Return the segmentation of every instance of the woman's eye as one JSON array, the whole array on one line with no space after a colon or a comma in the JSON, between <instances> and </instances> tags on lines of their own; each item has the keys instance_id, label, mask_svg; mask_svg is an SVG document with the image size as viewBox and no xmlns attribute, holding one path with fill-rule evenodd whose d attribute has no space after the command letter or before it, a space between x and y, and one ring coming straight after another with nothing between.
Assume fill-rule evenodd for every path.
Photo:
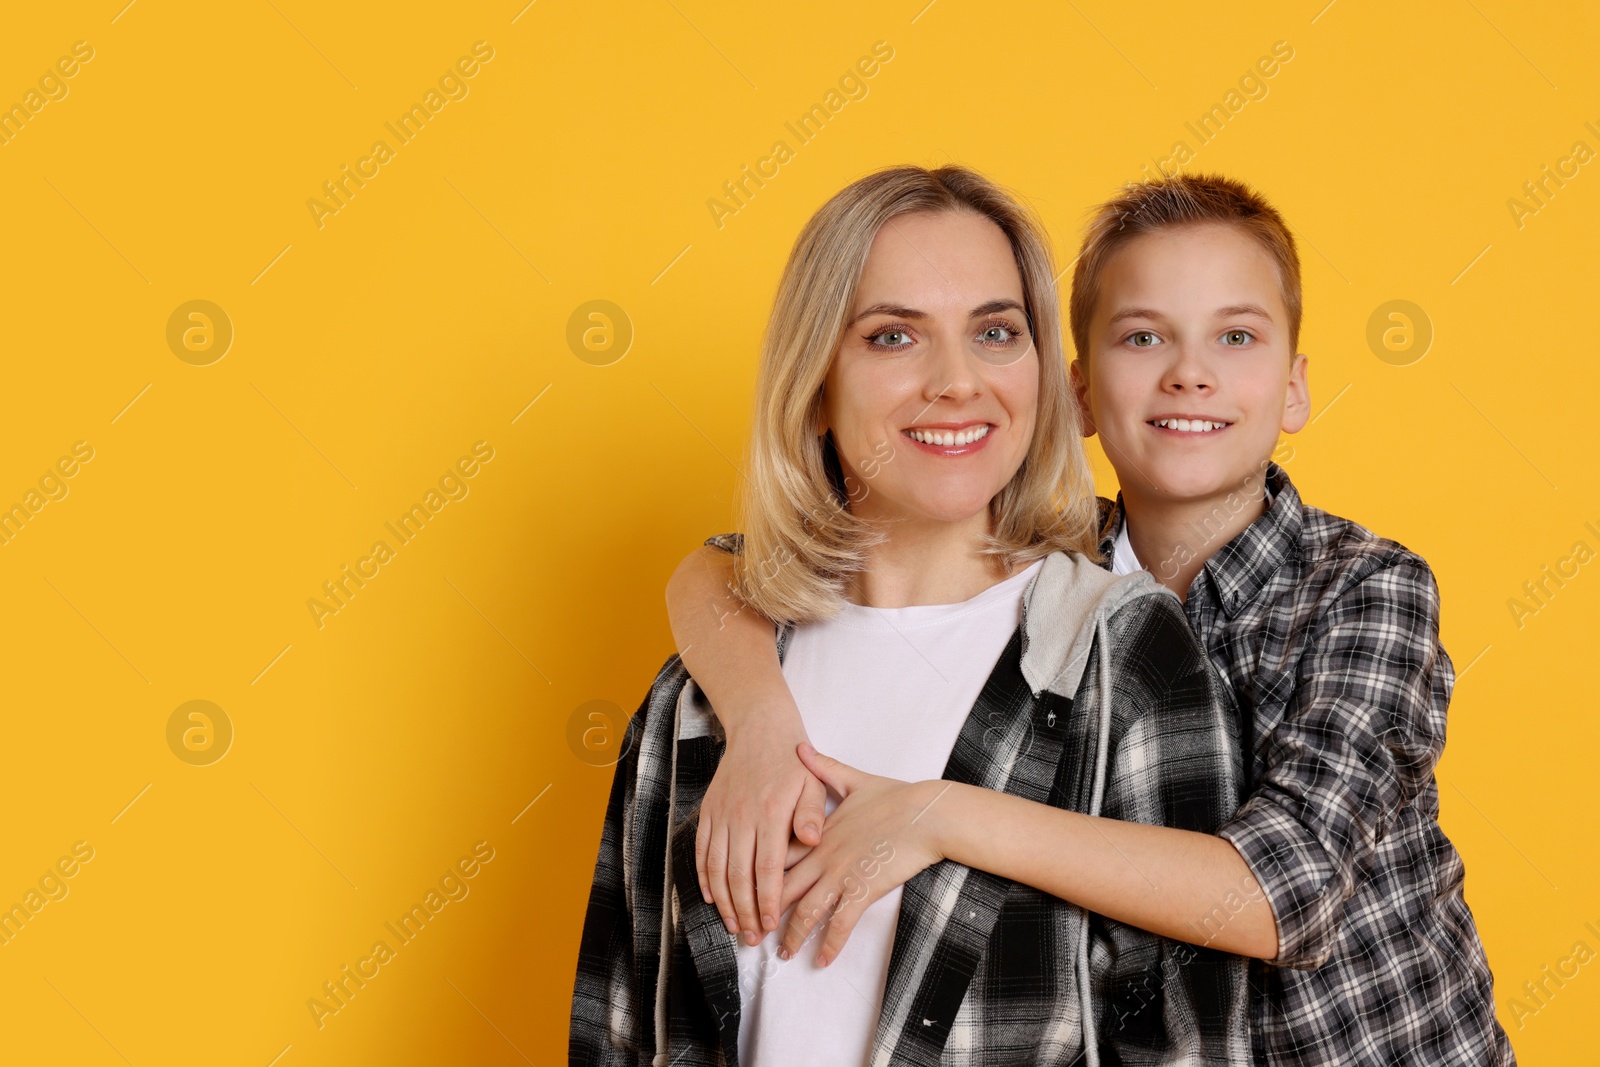
<instances>
[{"instance_id":1,"label":"woman's eye","mask_svg":"<svg viewBox=\"0 0 1600 1067\"><path fill-rule=\"evenodd\" d=\"M898 329L890 329L868 337L869 344L879 348L905 347L909 342L909 336L906 331Z\"/></svg>"},{"instance_id":2,"label":"woman's eye","mask_svg":"<svg viewBox=\"0 0 1600 1067\"><path fill-rule=\"evenodd\" d=\"M1002 324L994 324L986 327L978 334L978 339L984 344L999 344L1004 345L1012 343L1017 337L1018 333L1013 327Z\"/></svg>"},{"instance_id":3,"label":"woman's eye","mask_svg":"<svg viewBox=\"0 0 1600 1067\"><path fill-rule=\"evenodd\" d=\"M1159 339L1155 333L1151 331L1137 331L1128 336L1128 343L1136 347L1150 347L1157 343Z\"/></svg>"},{"instance_id":4,"label":"woman's eye","mask_svg":"<svg viewBox=\"0 0 1600 1067\"><path fill-rule=\"evenodd\" d=\"M1246 330L1238 329L1225 332L1222 336L1223 345L1234 346L1240 346L1248 344L1255 339L1253 334Z\"/></svg>"}]
</instances>

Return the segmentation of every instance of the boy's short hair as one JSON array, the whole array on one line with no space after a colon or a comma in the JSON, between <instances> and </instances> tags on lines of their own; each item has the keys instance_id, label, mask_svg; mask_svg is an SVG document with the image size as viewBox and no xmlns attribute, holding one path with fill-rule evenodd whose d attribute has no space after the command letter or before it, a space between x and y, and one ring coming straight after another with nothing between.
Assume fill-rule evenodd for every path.
<instances>
[{"instance_id":1,"label":"boy's short hair","mask_svg":"<svg viewBox=\"0 0 1600 1067\"><path fill-rule=\"evenodd\" d=\"M1122 245L1142 234L1189 225L1219 223L1236 226L1256 240L1274 261L1289 319L1290 353L1297 352L1302 313L1302 291L1299 259L1293 235L1280 213L1257 191L1239 181L1217 175L1178 175L1127 184L1122 192L1097 208L1088 224L1072 282L1069 308L1071 333L1079 361L1088 369L1090 320L1099 296L1101 279L1109 259Z\"/></svg>"}]
</instances>

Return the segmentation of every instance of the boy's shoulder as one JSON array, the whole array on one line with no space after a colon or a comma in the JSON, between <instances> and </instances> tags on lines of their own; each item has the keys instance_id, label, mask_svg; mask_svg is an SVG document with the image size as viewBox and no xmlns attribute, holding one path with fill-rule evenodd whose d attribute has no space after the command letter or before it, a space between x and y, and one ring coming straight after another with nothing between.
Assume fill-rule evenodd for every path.
<instances>
[{"instance_id":1,"label":"boy's shoulder","mask_svg":"<svg viewBox=\"0 0 1600 1067\"><path fill-rule=\"evenodd\" d=\"M1298 553L1304 567L1309 571L1343 573L1359 579L1384 570L1399 569L1433 581L1431 568L1422 556L1398 541L1382 536L1358 522L1302 502Z\"/></svg>"}]
</instances>

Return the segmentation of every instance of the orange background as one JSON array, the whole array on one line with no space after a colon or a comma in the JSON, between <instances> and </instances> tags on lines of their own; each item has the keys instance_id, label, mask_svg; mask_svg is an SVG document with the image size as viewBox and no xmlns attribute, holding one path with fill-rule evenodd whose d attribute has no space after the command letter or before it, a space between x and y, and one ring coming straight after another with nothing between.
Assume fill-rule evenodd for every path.
<instances>
[{"instance_id":1,"label":"orange background","mask_svg":"<svg viewBox=\"0 0 1600 1067\"><path fill-rule=\"evenodd\" d=\"M10 12L0 43L0 102L24 106L0 145L0 190L11 205L0 282L6 385L0 422L0 505L27 509L0 549L7 671L0 906L46 883L60 891L0 948L1 1060L85 1064L517 1064L561 1061L578 938L610 775L584 747L589 701L632 712L671 647L661 592L675 561L708 534L729 529L760 335L783 258L804 220L844 183L890 162L969 163L1024 195L1044 217L1066 267L1087 208L1187 145L1186 167L1253 181L1280 205L1302 238L1315 420L1284 460L1309 502L1359 520L1425 554L1444 590L1444 639L1461 675L1440 776L1444 825L1467 859L1467 891L1499 982L1500 1013L1525 1064L1578 1063L1600 1018L1600 965L1587 962L1532 1010L1510 1000L1583 943L1600 953L1592 667L1600 580L1600 483L1585 436L1598 375L1590 328L1600 179L1572 147L1600 150L1599 14L1588 4L1290 2L1237 5L838 3L777 8L696 0L589 6L547 0L337 8L292 0L214 4L111 0ZM1411 301L1433 332L1428 348L1370 346L1368 320L1391 300ZM360 961L430 889L439 913L386 963ZM573 312L597 299L621 309L598 353L568 342ZM707 206L781 140L791 149L735 213ZM334 1014L307 1008L348 965L376 975ZM307 604L350 566L370 577L320 622ZM825 127L803 144L785 125L833 102ZM432 502L424 528L404 543L384 525ZM1535 606L1523 590L1548 565L1569 575ZM839 82L880 41L893 52L869 78ZM1279 41L1293 54L1269 78L1245 79ZM1203 143L1188 127L1217 104L1227 120ZM387 129L416 103L427 120L404 141ZM323 189L348 167L368 175L333 203ZM51 71L82 40L93 56Z\"/></svg>"}]
</instances>

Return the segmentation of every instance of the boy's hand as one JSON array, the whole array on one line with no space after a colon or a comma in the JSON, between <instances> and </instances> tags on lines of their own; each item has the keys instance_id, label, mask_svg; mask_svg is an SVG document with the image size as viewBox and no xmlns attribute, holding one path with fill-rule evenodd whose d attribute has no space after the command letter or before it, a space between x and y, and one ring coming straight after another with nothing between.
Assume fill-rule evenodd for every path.
<instances>
[{"instance_id":1,"label":"boy's hand","mask_svg":"<svg viewBox=\"0 0 1600 1067\"><path fill-rule=\"evenodd\" d=\"M780 940L780 957L791 959L819 924L826 922L829 930L816 955L819 967L836 958L866 907L944 857L938 840L936 820L923 817L951 783L935 781L907 782L866 773L818 752L804 741L798 746L804 765L843 798L825 824L826 839L795 864L783 888L780 912L798 901Z\"/></svg>"},{"instance_id":2,"label":"boy's hand","mask_svg":"<svg viewBox=\"0 0 1600 1067\"><path fill-rule=\"evenodd\" d=\"M716 906L731 933L743 933L747 944L758 944L777 925L784 870L821 841L826 789L796 756L796 744L806 739L797 713L788 729L763 720L759 728L728 734L727 747L702 803L696 840L696 869L703 898ZM791 827L798 842L791 842Z\"/></svg>"}]
</instances>

